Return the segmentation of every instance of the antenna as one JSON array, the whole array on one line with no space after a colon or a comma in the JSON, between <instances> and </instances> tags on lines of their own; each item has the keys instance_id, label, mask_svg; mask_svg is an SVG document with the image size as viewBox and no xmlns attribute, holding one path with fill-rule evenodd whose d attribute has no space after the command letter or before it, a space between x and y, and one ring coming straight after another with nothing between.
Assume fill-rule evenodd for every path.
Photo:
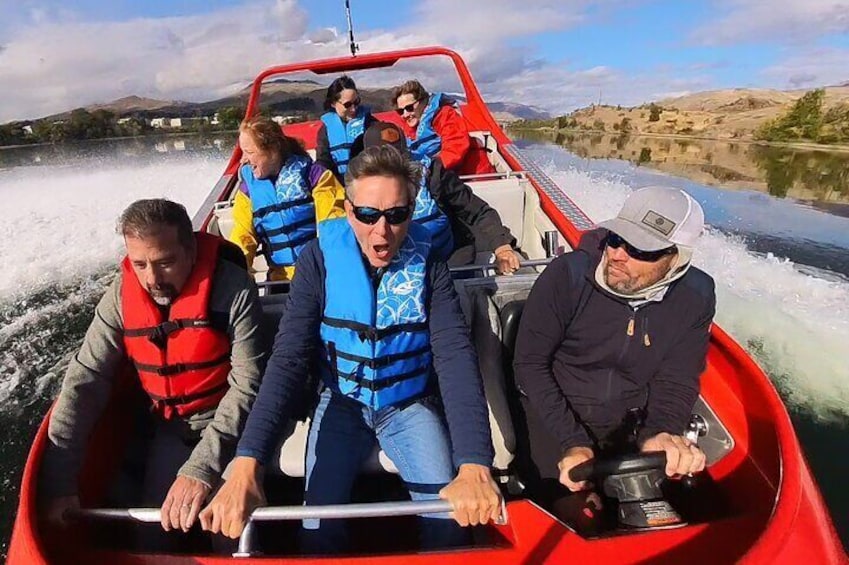
<instances>
[{"instance_id":1,"label":"antenna","mask_svg":"<svg viewBox=\"0 0 849 565\"><path fill-rule=\"evenodd\" d=\"M359 47L355 42L354 37L353 27L350 4L350 0L345 0L346 13L350 47L351 55L355 57Z\"/></svg>"}]
</instances>

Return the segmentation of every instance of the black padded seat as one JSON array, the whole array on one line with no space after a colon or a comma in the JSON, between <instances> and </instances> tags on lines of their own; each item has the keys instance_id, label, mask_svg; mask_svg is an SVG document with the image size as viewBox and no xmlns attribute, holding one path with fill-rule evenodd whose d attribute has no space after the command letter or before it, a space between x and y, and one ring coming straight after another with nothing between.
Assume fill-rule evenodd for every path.
<instances>
[{"instance_id":1,"label":"black padded seat","mask_svg":"<svg viewBox=\"0 0 849 565\"><path fill-rule=\"evenodd\" d=\"M504 346L508 351L510 360L512 360L518 331L523 309L526 301L524 300L517 300L508 303L502 307L500 314L500 318L502 330L502 342Z\"/></svg>"}]
</instances>

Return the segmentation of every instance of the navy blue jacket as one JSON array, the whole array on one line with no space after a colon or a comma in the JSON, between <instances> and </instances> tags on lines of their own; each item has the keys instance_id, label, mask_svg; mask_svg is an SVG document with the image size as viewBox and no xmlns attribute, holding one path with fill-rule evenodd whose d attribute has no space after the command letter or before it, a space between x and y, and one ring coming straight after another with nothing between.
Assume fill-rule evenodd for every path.
<instances>
[{"instance_id":1,"label":"navy blue jacket","mask_svg":"<svg viewBox=\"0 0 849 565\"><path fill-rule=\"evenodd\" d=\"M320 348L320 327L325 301L325 273L323 257L316 239L304 248L296 263L296 272L290 290L288 307L282 318L257 398L250 413L237 450L237 456L250 456L264 463L270 459L280 439L280 433L286 421L300 412L304 386ZM486 403L476 355L451 277L445 263L430 260L427 267L428 285L427 303L432 350L438 390L443 403L456 467L469 462L490 467L494 456Z\"/></svg>"},{"instance_id":2,"label":"navy blue jacket","mask_svg":"<svg viewBox=\"0 0 849 565\"><path fill-rule=\"evenodd\" d=\"M571 447L603 444L617 432L629 408L646 408L646 419L638 437L642 441L660 432L679 434L683 432L699 392L699 377L705 367L710 328L715 309L714 283L709 275L692 266L681 279L672 283L661 301L648 303L635 310L623 299L608 293L595 282L594 273L603 253L605 230L596 230L586 235L579 251L565 254L553 260L536 281L524 307L516 341L514 363L516 381L562 454Z\"/></svg>"}]
</instances>

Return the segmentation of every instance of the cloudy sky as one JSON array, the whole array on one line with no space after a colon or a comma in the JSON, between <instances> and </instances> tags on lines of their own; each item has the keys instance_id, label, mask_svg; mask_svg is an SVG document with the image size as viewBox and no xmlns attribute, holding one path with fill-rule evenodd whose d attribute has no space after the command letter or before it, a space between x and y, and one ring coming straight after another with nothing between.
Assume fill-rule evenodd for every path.
<instances>
[{"instance_id":1,"label":"cloudy sky","mask_svg":"<svg viewBox=\"0 0 849 565\"><path fill-rule=\"evenodd\" d=\"M487 101L522 102L559 114L594 101L629 105L683 93L730 87L802 88L849 82L849 0L414 0L408 1L352 0L356 36L362 53L433 44L449 46L464 55ZM42 0L0 0L0 122L37 117L132 94L160 99L202 101L234 93L267 65L348 54L344 0ZM385 83L415 73L432 89L449 88L435 68L408 68L382 76Z\"/></svg>"}]
</instances>

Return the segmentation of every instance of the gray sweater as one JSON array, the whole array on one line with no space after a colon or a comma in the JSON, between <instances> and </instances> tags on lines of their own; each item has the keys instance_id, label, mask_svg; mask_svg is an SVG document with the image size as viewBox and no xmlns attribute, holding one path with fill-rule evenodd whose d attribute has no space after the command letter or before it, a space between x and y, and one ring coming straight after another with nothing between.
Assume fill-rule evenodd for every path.
<instances>
[{"instance_id":1,"label":"gray sweater","mask_svg":"<svg viewBox=\"0 0 849 565\"><path fill-rule=\"evenodd\" d=\"M99 303L80 350L70 363L58 398L51 414L48 433L49 439L42 468L42 494L48 498L77 494L79 475L89 438L108 401L119 369L125 359L121 305L121 289L122 277L120 272ZM262 312L254 282L244 270L227 261L219 260L214 275L210 305L211 314L229 315L228 334L231 339L231 370L228 377L230 387L216 409L191 415L185 420L191 430L201 434L200 441L178 473L201 481L213 488L217 486L224 468L232 459L239 436L259 387L264 345L261 327Z\"/></svg>"}]
</instances>

